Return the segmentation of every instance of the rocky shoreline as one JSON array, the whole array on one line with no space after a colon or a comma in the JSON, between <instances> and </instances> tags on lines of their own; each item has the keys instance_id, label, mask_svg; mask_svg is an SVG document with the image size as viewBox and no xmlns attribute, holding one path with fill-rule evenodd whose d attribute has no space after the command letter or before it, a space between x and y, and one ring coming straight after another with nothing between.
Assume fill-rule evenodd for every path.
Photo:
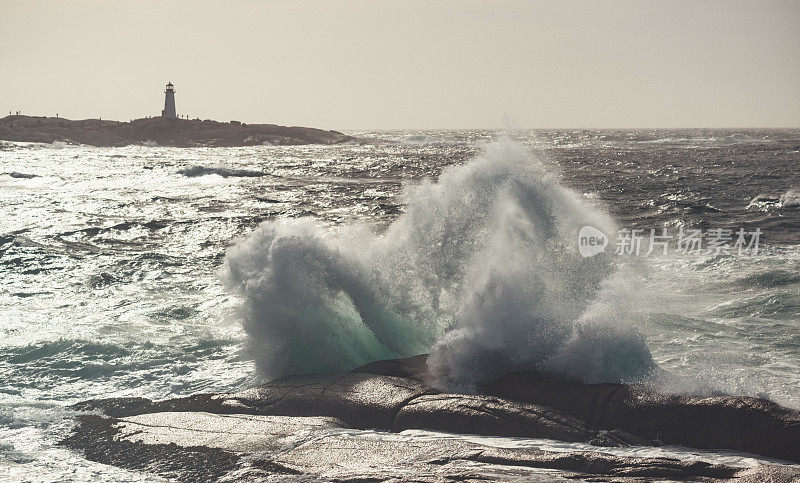
<instances>
[{"instance_id":1,"label":"rocky shoreline","mask_svg":"<svg viewBox=\"0 0 800 483\"><path fill-rule=\"evenodd\" d=\"M138 119L126 122L95 119L79 120L38 116L11 115L0 119L0 139L5 141L50 143L59 142L83 144L106 147L140 144L181 147L216 146L289 145L312 144L333 144L350 142L355 139L340 132L303 127L291 127L268 124L246 124L235 121L224 123L210 120L167 118L158 117Z\"/></svg>"},{"instance_id":2,"label":"rocky shoreline","mask_svg":"<svg viewBox=\"0 0 800 483\"><path fill-rule=\"evenodd\" d=\"M627 386L615 384L587 385L532 373L512 373L481 389L482 394L443 394L428 385L424 356L372 363L345 374L290 376L235 394L203 394L163 401L135 398L116 398L85 401L74 408L82 412L74 431L62 444L82 452L89 460L186 480L237 479L298 474L328 480L407 478L421 480L533 477L614 479L686 479L759 481L769 477L781 482L800 477L800 468L766 465L750 468L664 458L624 457L603 452L604 447L670 444L742 451L800 463L800 413L760 399L738 397L682 398L644 394ZM490 436L542 438L595 445L598 451L553 452L518 448L501 448L445 438L429 438L423 442L405 438L352 437L346 430L376 430L392 433L415 429Z\"/></svg>"}]
</instances>

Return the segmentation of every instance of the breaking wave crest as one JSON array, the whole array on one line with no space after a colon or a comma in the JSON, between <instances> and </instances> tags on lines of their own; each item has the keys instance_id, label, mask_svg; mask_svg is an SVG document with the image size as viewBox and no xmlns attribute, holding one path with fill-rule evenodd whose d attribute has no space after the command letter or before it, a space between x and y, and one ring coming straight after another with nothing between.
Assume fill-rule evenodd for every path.
<instances>
[{"instance_id":1,"label":"breaking wave crest","mask_svg":"<svg viewBox=\"0 0 800 483\"><path fill-rule=\"evenodd\" d=\"M790 189L780 197L780 207L796 207L800 206L800 190L794 189Z\"/></svg>"},{"instance_id":2,"label":"breaking wave crest","mask_svg":"<svg viewBox=\"0 0 800 483\"><path fill-rule=\"evenodd\" d=\"M211 175L218 175L225 178L230 177L259 177L268 176L268 174L260 171L233 169L222 167L210 167L199 165L194 165L180 170L179 169L178 173L188 177L197 177Z\"/></svg>"},{"instance_id":3,"label":"breaking wave crest","mask_svg":"<svg viewBox=\"0 0 800 483\"><path fill-rule=\"evenodd\" d=\"M407 210L381 236L362 225L349 225L332 230L319 227L310 220L264 222L253 234L228 250L221 274L227 289L243 298L243 322L258 369L266 379L289 374L343 371L374 360L430 352L429 368L440 388L466 390L512 370L539 369L589 382L634 380L656 367L642 336L633 328L624 277L618 275L613 258L605 253L585 259L577 252L577 232L588 223L607 233L615 232L611 218L585 204L577 194L563 187L544 163L513 142L504 139L488 146L485 153L466 164L445 169L439 179L405 187L402 197Z\"/></svg>"},{"instance_id":4,"label":"breaking wave crest","mask_svg":"<svg viewBox=\"0 0 800 483\"><path fill-rule=\"evenodd\" d=\"M794 208L800 206L800 189L792 188L779 196L773 196L761 194L758 195L751 200L747 208L766 208L770 207L787 208Z\"/></svg>"}]
</instances>

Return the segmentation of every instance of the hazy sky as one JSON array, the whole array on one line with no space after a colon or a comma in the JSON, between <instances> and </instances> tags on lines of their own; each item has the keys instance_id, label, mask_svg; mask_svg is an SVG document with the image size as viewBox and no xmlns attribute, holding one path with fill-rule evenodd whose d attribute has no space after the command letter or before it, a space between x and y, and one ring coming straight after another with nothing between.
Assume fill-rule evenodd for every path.
<instances>
[{"instance_id":1,"label":"hazy sky","mask_svg":"<svg viewBox=\"0 0 800 483\"><path fill-rule=\"evenodd\" d=\"M334 129L503 127L504 119L512 119L516 127L579 127L800 126L800 2L712 1L402 1L126 1L0 1L0 115L16 109L32 115L59 115L71 118L99 117L122 120L160 114L166 81L175 83L177 112L205 118L313 126Z\"/></svg>"}]
</instances>

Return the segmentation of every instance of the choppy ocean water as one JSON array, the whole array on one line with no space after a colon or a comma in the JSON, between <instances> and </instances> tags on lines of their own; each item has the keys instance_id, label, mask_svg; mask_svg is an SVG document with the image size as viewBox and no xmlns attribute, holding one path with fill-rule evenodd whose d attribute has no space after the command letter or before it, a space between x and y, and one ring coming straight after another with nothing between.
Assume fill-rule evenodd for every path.
<instances>
[{"instance_id":1,"label":"choppy ocean water","mask_svg":"<svg viewBox=\"0 0 800 483\"><path fill-rule=\"evenodd\" d=\"M434 187L444 168L454 180L466 177L464 167L502 135L494 131L350 132L366 142L335 146L319 146L185 149L135 146L121 148L5 143L0 148L0 278L0 473L16 479L138 479L139 475L87 462L54 444L70 427L68 404L92 397L131 396L166 398L194 393L243 389L259 382L242 325L242 307L250 302L222 284L226 248L240 243L265 222L284 227L308 218L321 233L379 238L396 228L423 179ZM669 253L624 258L629 284L618 287L632 302L631 319L659 368L676 377L657 381L661 390L702 394L722 393L764 396L797 409L800 402L800 130L729 131L724 130L642 131L547 131L506 133L516 147L525 151L591 210L605 214L617 228L678 232L679 228L762 230L757 255ZM463 214L493 185L490 177L485 185L471 183L463 198L440 205L466 207L425 220L425 229L453 235L470 233L470 243L482 243L485 230L473 231ZM437 294L435 309L398 301L393 313L415 313L433 322L403 348L428 348L459 303ZM352 349L347 358L327 357L335 365L384 353L368 344ZM440 258L456 262L440 270L457 272L480 257L444 251ZM462 289L454 275L447 286L432 284L451 295ZM520 198L512 198L506 215L513 226ZM555 312L559 302L544 298L532 301ZM523 199L522 205L553 202L544 196ZM351 310L347 307L330 313L346 318ZM282 362L273 357L261 364L271 368ZM514 182L514 166L502 178ZM404 259L422 256L410 249ZM399 311L400 306L413 305L414 311Z\"/></svg>"}]
</instances>

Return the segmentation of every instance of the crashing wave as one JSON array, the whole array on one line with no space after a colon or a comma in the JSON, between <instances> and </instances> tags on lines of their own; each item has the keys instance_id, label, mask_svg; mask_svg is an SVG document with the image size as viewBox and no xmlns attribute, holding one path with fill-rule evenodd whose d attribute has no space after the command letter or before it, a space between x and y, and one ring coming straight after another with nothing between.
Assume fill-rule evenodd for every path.
<instances>
[{"instance_id":1,"label":"crashing wave","mask_svg":"<svg viewBox=\"0 0 800 483\"><path fill-rule=\"evenodd\" d=\"M359 224L326 231L309 220L268 221L227 252L221 275L228 290L243 297L243 322L258 369L267 379L289 374L343 371L375 360L414 355L430 351L429 368L440 388L467 390L512 370L533 369L556 373L589 383L633 380L651 371L655 365L641 335L635 330L626 289L610 254L584 258L578 253L577 234L583 225L592 225L606 233L614 232L613 222L562 185L540 160L531 157L523 147L506 140L491 144L484 154L463 165L444 169L436 183L429 181L405 188L402 197L407 210L380 236Z\"/></svg>"}]
</instances>

